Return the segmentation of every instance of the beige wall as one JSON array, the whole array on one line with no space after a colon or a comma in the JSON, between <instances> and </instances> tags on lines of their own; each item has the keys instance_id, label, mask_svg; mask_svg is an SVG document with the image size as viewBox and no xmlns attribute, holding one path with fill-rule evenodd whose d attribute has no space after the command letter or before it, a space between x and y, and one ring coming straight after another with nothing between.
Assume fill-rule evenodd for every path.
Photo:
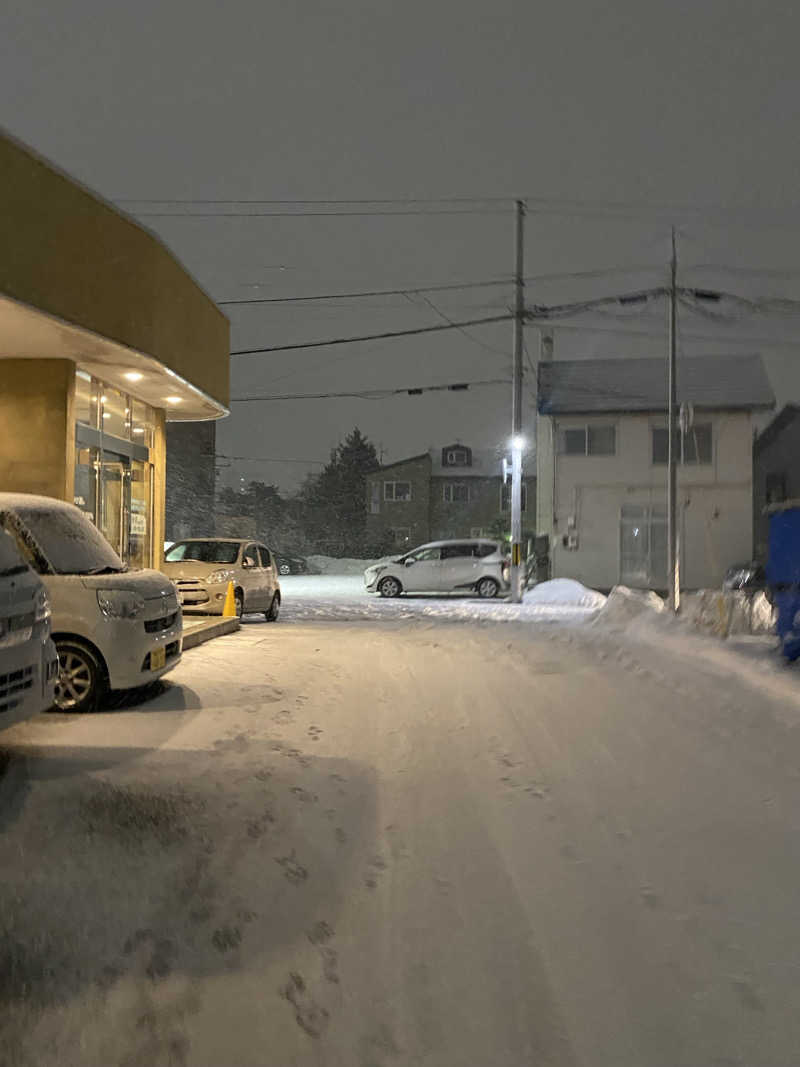
<instances>
[{"instance_id":1,"label":"beige wall","mask_svg":"<svg viewBox=\"0 0 800 1067\"><path fill-rule=\"evenodd\" d=\"M43 494L71 501L73 497L74 473L74 433L73 426L74 374L75 367L73 361L52 359L44 360L0 360L0 491L10 491Z\"/></svg>"},{"instance_id":2,"label":"beige wall","mask_svg":"<svg viewBox=\"0 0 800 1067\"><path fill-rule=\"evenodd\" d=\"M226 407L229 400L229 321L157 238L13 140L0 134L0 249L0 291L16 300L153 357Z\"/></svg>"},{"instance_id":3,"label":"beige wall","mask_svg":"<svg viewBox=\"0 0 800 1067\"><path fill-rule=\"evenodd\" d=\"M565 417L552 420L555 452L547 449L548 439L540 428L539 532L551 534L554 577L572 577L592 587L609 588L620 581L620 517L623 504L646 504L666 507L667 465L652 465L651 428L666 423L657 417L628 415L619 417ZM679 468L678 489L682 543L682 584L688 588L719 586L726 568L732 563L749 559L752 552L752 427L749 413L696 414L696 422L712 422L713 448L712 463ZM616 454L612 456L564 456L557 453L558 429L613 422L616 426ZM551 507L541 487L545 476L541 463L555 470L553 501ZM561 544L571 516L575 519L579 547L572 551ZM552 421L540 415L539 424Z\"/></svg>"},{"instance_id":4,"label":"beige wall","mask_svg":"<svg viewBox=\"0 0 800 1067\"><path fill-rule=\"evenodd\" d=\"M157 423L153 446L151 450L151 461L154 466L153 534L153 566L158 570L163 562L163 549L165 537L166 479L166 419L164 410L156 410Z\"/></svg>"}]
</instances>

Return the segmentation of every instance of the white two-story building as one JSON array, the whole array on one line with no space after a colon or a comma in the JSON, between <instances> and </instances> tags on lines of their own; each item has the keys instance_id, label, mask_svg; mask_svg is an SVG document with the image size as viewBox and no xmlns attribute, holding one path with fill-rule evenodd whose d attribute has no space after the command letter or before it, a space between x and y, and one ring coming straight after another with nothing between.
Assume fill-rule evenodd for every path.
<instances>
[{"instance_id":1,"label":"white two-story building","mask_svg":"<svg viewBox=\"0 0 800 1067\"><path fill-rule=\"evenodd\" d=\"M665 360L641 359L547 361L539 364L537 407L537 532L549 536L553 577L572 577L593 588L608 589L616 584L663 590L667 587L667 369ZM752 557L752 472L753 412L774 407L774 397L760 356L683 358L678 364L678 402L683 405L688 427L679 433L678 508L682 588L718 587L728 566Z\"/></svg>"}]
</instances>

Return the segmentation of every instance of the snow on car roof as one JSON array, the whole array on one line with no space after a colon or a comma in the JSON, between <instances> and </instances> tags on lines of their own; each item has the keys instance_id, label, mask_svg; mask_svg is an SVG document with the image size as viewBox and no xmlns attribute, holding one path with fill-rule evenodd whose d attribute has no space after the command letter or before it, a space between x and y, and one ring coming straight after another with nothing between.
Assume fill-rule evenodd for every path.
<instances>
[{"instance_id":1,"label":"snow on car roof","mask_svg":"<svg viewBox=\"0 0 800 1067\"><path fill-rule=\"evenodd\" d=\"M66 511L80 510L74 504L52 497L42 495L6 492L0 492L0 507L13 509L24 508L31 510L46 510L50 511L62 509Z\"/></svg>"}]
</instances>

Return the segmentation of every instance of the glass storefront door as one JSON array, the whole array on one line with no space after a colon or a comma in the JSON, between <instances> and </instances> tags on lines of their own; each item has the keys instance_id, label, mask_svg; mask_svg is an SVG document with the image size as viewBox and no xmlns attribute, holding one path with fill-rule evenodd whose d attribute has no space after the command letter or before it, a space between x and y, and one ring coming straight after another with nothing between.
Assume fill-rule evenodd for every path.
<instances>
[{"instance_id":1,"label":"glass storefront door","mask_svg":"<svg viewBox=\"0 0 800 1067\"><path fill-rule=\"evenodd\" d=\"M121 558L137 569L152 566L153 488L153 465L150 460L155 430L155 412L146 405L106 385L81 370L76 373L75 430L76 445L74 502L91 518Z\"/></svg>"}]
</instances>

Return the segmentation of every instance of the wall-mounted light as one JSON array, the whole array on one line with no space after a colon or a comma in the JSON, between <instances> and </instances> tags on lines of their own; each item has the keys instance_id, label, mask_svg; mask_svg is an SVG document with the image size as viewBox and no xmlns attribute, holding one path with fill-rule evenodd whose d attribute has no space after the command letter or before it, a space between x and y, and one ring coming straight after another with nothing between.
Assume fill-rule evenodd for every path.
<instances>
[{"instance_id":1,"label":"wall-mounted light","mask_svg":"<svg viewBox=\"0 0 800 1067\"><path fill-rule=\"evenodd\" d=\"M133 433L136 434L143 434L144 432L144 428L142 427L134 427L133 429Z\"/></svg>"},{"instance_id":2,"label":"wall-mounted light","mask_svg":"<svg viewBox=\"0 0 800 1067\"><path fill-rule=\"evenodd\" d=\"M123 376L126 380L132 382L136 382L140 381L143 377L143 373L136 371L124 372Z\"/></svg>"}]
</instances>

